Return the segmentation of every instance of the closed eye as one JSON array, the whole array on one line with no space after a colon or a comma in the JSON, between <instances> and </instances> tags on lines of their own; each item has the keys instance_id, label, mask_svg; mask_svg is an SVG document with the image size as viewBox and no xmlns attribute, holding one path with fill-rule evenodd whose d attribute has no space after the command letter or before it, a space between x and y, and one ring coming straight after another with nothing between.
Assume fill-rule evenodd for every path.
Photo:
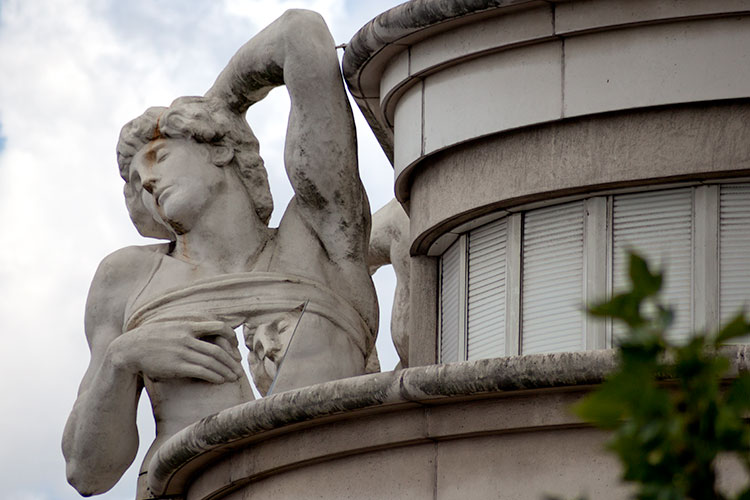
<instances>
[{"instance_id":1,"label":"closed eye","mask_svg":"<svg viewBox=\"0 0 750 500\"><path fill-rule=\"evenodd\" d=\"M159 163L163 161L169 156L169 152L162 149L157 153L156 159L156 163Z\"/></svg>"}]
</instances>

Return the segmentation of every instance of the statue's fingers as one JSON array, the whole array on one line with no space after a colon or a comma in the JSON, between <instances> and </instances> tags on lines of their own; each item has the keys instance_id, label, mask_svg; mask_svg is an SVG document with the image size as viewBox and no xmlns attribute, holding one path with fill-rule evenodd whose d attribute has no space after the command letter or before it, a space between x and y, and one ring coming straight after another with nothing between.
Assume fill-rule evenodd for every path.
<instances>
[{"instance_id":1,"label":"statue's fingers","mask_svg":"<svg viewBox=\"0 0 750 500\"><path fill-rule=\"evenodd\" d=\"M244 374L240 362L229 355L225 349L213 343L197 340L189 345L192 350L206 357L211 361L210 366L215 370L226 375L228 379L235 380Z\"/></svg>"},{"instance_id":2,"label":"statue's fingers","mask_svg":"<svg viewBox=\"0 0 750 500\"><path fill-rule=\"evenodd\" d=\"M227 323L220 321L196 321L191 324L194 337L199 337L207 335L214 335L223 337L233 345L237 346L237 339L236 334L232 328Z\"/></svg>"},{"instance_id":3,"label":"statue's fingers","mask_svg":"<svg viewBox=\"0 0 750 500\"><path fill-rule=\"evenodd\" d=\"M193 321L189 324L192 335L197 338L208 335L225 335L224 329L227 325L223 322L215 320L207 320L205 321Z\"/></svg>"},{"instance_id":4,"label":"statue's fingers","mask_svg":"<svg viewBox=\"0 0 750 500\"><path fill-rule=\"evenodd\" d=\"M226 376L199 363L188 362L184 362L180 368L180 375L185 377L194 378L216 384L221 384L229 381Z\"/></svg>"},{"instance_id":5,"label":"statue's fingers","mask_svg":"<svg viewBox=\"0 0 750 500\"><path fill-rule=\"evenodd\" d=\"M232 346L237 347L238 345L237 335L234 329L227 323L223 323L223 328L220 334L223 338L227 339Z\"/></svg>"},{"instance_id":6,"label":"statue's fingers","mask_svg":"<svg viewBox=\"0 0 750 500\"><path fill-rule=\"evenodd\" d=\"M183 354L182 358L185 363L193 367L199 367L212 373L220 378L209 381L219 380L213 383L221 383L234 381L238 379L238 374L230 368L210 355L197 351L189 351Z\"/></svg>"},{"instance_id":7,"label":"statue's fingers","mask_svg":"<svg viewBox=\"0 0 750 500\"><path fill-rule=\"evenodd\" d=\"M216 336L214 343L218 346L222 348L233 358L240 363L242 358L237 346L237 342L232 343L224 337L220 336Z\"/></svg>"}]
</instances>

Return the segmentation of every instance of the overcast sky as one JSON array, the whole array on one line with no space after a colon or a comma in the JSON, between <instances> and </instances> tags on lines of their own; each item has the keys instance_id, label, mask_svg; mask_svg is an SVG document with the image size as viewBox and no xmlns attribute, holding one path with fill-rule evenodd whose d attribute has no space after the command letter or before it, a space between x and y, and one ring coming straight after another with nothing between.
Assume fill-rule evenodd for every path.
<instances>
[{"instance_id":1,"label":"overcast sky","mask_svg":"<svg viewBox=\"0 0 750 500\"><path fill-rule=\"evenodd\" d=\"M83 331L84 302L93 273L102 257L123 246L149 243L133 230L125 209L114 153L120 127L152 105L167 105L179 95L203 95L235 50L289 7L304 7L319 11L326 19L337 43L344 43L373 16L401 2L394 0L326 0L296 1L244 0L0 0L0 216L2 223L0 254L0 374L5 382L0 403L0 497L17 500L63 500L81 498L66 482L59 439L89 357ZM281 162L289 102L284 89L277 89L247 114L260 141L277 207L271 224L277 222L291 194ZM356 108L360 148L360 170L374 211L392 198L392 169ZM388 321L393 283L393 274L387 269L376 274L382 310L379 349L384 368L391 369L397 360L389 341ZM117 486L101 498L112 500L133 500L135 488L135 464ZM153 422L143 397L139 419L143 449L153 437Z\"/></svg>"}]
</instances>

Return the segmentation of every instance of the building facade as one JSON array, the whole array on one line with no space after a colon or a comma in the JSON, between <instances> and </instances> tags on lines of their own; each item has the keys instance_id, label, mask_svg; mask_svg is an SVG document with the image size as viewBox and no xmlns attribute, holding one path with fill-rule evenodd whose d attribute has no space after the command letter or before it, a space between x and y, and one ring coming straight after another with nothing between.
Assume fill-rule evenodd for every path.
<instances>
[{"instance_id":1,"label":"building facade","mask_svg":"<svg viewBox=\"0 0 750 500\"><path fill-rule=\"evenodd\" d=\"M604 435L573 418L567 408L613 368L617 326L582 315L583 305L605 299L624 285L624 254L634 248L666 268L665 300L675 306L677 320L672 336L680 342L697 329L713 328L739 308L750 294L750 0L413 0L379 15L355 35L344 53L344 75L351 92L393 164L395 193L411 217L411 320L408 369L333 382L281 394L222 412L213 419L190 426L159 450L149 473L153 491L193 499L275 497L284 498L538 498L545 493L596 498L627 498L616 461L603 450ZM723 461L721 483L728 489L745 481L738 464ZM735 347L734 365L746 367L745 346Z\"/></svg>"},{"instance_id":2,"label":"building facade","mask_svg":"<svg viewBox=\"0 0 750 500\"><path fill-rule=\"evenodd\" d=\"M750 292L750 259L746 240L750 223L750 187L747 183L748 50L750 39L746 2L653 1L596 1L411 2L376 19L355 37L344 61L349 86L394 164L396 197L410 208L413 255L438 257L439 275L435 346L420 346L443 362L509 355L611 348L613 326L582 317L581 306L607 297L623 285L624 254L634 248L667 268L666 300L677 308L676 337L684 338L695 329L714 326L737 310Z\"/></svg>"}]
</instances>

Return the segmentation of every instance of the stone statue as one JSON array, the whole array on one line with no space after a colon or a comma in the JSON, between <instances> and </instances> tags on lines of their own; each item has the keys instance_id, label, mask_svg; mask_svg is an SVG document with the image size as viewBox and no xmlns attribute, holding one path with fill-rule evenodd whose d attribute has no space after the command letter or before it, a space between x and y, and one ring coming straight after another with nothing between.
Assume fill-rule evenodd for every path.
<instances>
[{"instance_id":1,"label":"stone statue","mask_svg":"<svg viewBox=\"0 0 750 500\"><path fill-rule=\"evenodd\" d=\"M377 300L366 262L370 228L369 204L358 174L353 117L344 90L332 37L320 15L307 11L290 10L244 45L233 57L204 97L179 97L167 108L151 108L123 128L117 150L127 206L134 224L142 235L168 239L168 243L124 248L104 258L93 280L86 308L85 329L92 357L65 429L63 443L69 481L84 496L110 490L135 457L138 446L136 423L137 402L144 386L150 397L158 432L141 468L144 473L158 445L186 426L210 414L254 398L241 366L234 328L243 325L253 373L259 378L277 376L275 392L365 373L377 330ZM286 86L292 100L285 147L285 167L295 193L277 229L266 226L273 207L265 169L258 152L258 144L244 117L246 109L280 84ZM295 359L275 374L293 328ZM142 473L137 498L149 498Z\"/></svg>"},{"instance_id":2,"label":"stone statue","mask_svg":"<svg viewBox=\"0 0 750 500\"><path fill-rule=\"evenodd\" d=\"M368 260L371 275L384 265L392 264L396 277L396 285L392 307L390 328L392 340L400 360L396 368L408 368L410 300L410 269L411 261L409 251L409 239L410 223L409 218L397 199L393 199L373 215Z\"/></svg>"}]
</instances>

